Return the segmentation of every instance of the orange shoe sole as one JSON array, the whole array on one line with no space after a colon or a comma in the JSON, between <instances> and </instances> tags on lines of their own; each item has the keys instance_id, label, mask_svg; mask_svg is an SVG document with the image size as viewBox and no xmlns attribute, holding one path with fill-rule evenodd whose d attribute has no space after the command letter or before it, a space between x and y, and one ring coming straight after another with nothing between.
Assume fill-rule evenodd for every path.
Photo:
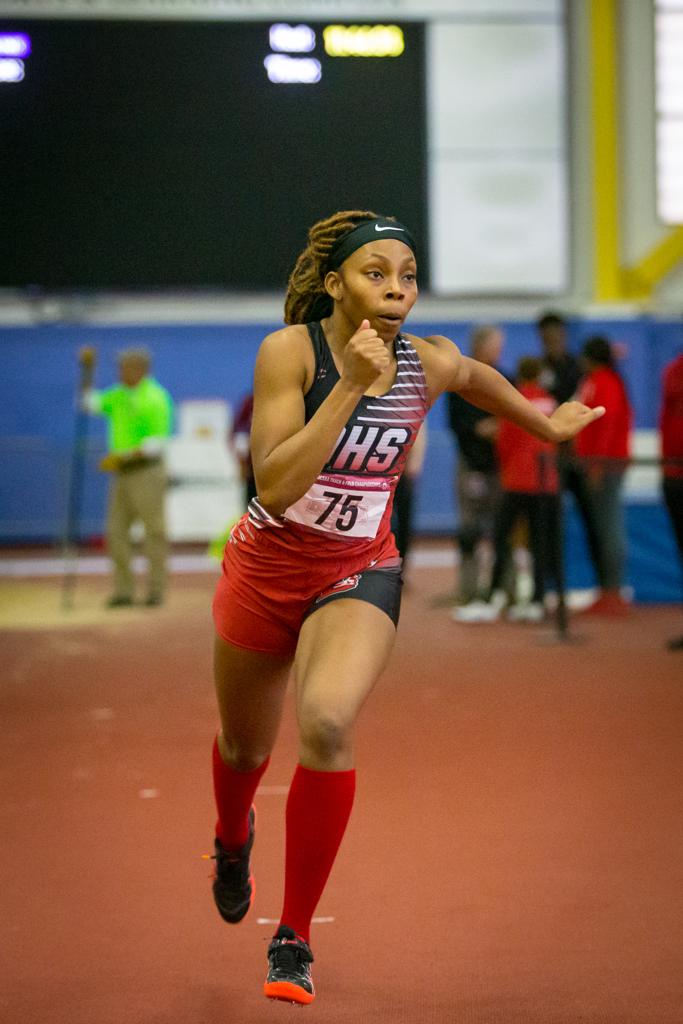
<instances>
[{"instance_id":1,"label":"orange shoe sole","mask_svg":"<svg viewBox=\"0 0 683 1024\"><path fill-rule=\"evenodd\" d=\"M304 1005L312 1003L315 997L314 994L309 993L299 986L288 982L273 982L264 984L264 993L267 998L297 1003Z\"/></svg>"}]
</instances>

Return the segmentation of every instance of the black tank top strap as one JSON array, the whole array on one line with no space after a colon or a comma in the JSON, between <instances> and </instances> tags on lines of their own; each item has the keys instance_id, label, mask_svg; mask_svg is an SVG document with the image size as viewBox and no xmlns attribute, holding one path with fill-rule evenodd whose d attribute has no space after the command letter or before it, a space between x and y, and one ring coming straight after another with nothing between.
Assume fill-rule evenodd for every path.
<instances>
[{"instance_id":1,"label":"black tank top strap","mask_svg":"<svg viewBox=\"0 0 683 1024\"><path fill-rule=\"evenodd\" d=\"M322 369L336 373L336 368L320 322L317 321L306 324L308 330L314 352L316 365L316 378L318 375L318 371Z\"/></svg>"},{"instance_id":2,"label":"black tank top strap","mask_svg":"<svg viewBox=\"0 0 683 1024\"><path fill-rule=\"evenodd\" d=\"M306 422L308 422L328 395L339 379L339 374L319 321L306 324L314 353L315 361L315 371L312 385L304 397Z\"/></svg>"}]
</instances>

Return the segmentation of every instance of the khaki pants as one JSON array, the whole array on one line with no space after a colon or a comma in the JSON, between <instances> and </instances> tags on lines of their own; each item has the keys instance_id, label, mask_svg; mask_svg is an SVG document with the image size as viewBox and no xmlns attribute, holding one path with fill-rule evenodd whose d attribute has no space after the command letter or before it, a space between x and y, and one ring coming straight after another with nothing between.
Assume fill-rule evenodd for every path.
<instances>
[{"instance_id":1,"label":"khaki pants","mask_svg":"<svg viewBox=\"0 0 683 1024\"><path fill-rule=\"evenodd\" d=\"M145 529L145 551L149 564L148 590L150 596L163 597L166 584L166 566L167 546L164 507L166 476L164 465L160 462L116 474L110 486L107 528L107 544L109 554L114 564L114 596L133 598L134 582L131 568L132 548L130 537L130 528L134 521L141 521Z\"/></svg>"}]
</instances>

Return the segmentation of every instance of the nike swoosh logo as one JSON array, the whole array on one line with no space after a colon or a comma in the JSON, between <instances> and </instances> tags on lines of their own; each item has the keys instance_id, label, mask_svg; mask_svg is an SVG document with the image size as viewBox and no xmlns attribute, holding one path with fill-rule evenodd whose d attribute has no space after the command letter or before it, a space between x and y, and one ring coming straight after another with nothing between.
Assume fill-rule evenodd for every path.
<instances>
[{"instance_id":1,"label":"nike swoosh logo","mask_svg":"<svg viewBox=\"0 0 683 1024\"><path fill-rule=\"evenodd\" d=\"M380 226L377 224L375 224L375 231L379 232L391 230L392 231L400 231L402 232L406 229L390 226Z\"/></svg>"}]
</instances>

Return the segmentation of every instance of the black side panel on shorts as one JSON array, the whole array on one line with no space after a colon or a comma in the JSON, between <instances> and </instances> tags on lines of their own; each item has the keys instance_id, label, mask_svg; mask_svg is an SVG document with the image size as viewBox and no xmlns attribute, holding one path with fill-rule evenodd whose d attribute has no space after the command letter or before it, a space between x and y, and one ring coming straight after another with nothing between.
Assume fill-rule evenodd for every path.
<instances>
[{"instance_id":1,"label":"black side panel on shorts","mask_svg":"<svg viewBox=\"0 0 683 1024\"><path fill-rule=\"evenodd\" d=\"M320 594L306 611L304 619L331 601L342 599L356 599L368 602L386 613L397 628L399 620L403 580L400 567L394 568L369 569L341 580L328 588Z\"/></svg>"}]
</instances>

